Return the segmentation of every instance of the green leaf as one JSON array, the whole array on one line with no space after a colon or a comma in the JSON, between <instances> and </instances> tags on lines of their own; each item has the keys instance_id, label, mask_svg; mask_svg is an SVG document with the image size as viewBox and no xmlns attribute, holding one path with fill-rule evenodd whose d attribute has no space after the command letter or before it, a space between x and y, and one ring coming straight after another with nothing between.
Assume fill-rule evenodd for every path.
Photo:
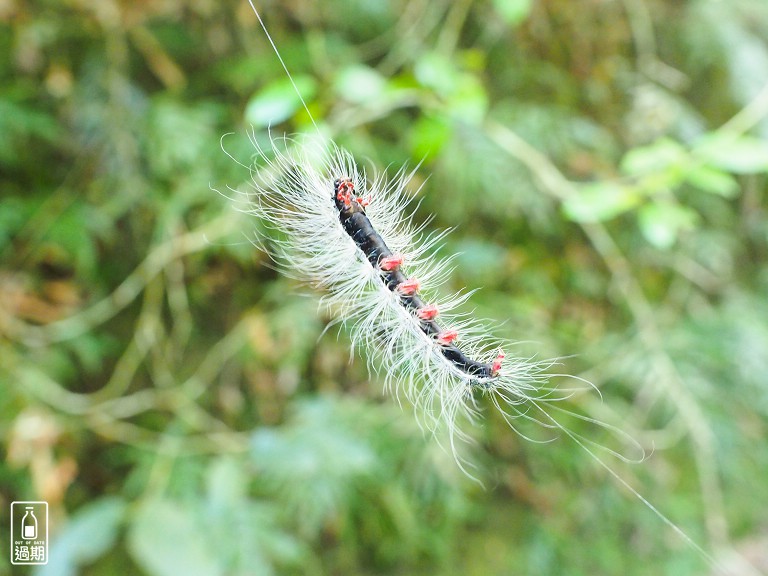
<instances>
[{"instance_id":1,"label":"green leaf","mask_svg":"<svg viewBox=\"0 0 768 576\"><path fill-rule=\"evenodd\" d=\"M142 505L132 523L128 535L128 546L134 560L151 576L175 576L181 574L188 576L214 576L223 574L223 569L217 564L215 551L210 549L209 538L194 512L178 503L166 500L147 501Z\"/></svg>"},{"instance_id":2,"label":"green leaf","mask_svg":"<svg viewBox=\"0 0 768 576\"><path fill-rule=\"evenodd\" d=\"M415 76L417 80L421 85L431 89L441 95L446 96L452 94L457 88L460 82L460 74L455 65L451 60L440 54L434 52L424 54L417 60L414 70Z\"/></svg>"},{"instance_id":3,"label":"green leaf","mask_svg":"<svg viewBox=\"0 0 768 576\"><path fill-rule=\"evenodd\" d=\"M728 173L716 168L704 165L699 165L692 169L686 174L685 178L688 183L703 191L729 198L735 197L738 193L740 189L737 180Z\"/></svg>"},{"instance_id":4,"label":"green leaf","mask_svg":"<svg viewBox=\"0 0 768 576\"><path fill-rule=\"evenodd\" d=\"M451 94L447 100L449 113L454 117L462 121L476 124L480 124L485 117L488 107L488 96L482 84L477 77L467 73L461 74L459 85L456 90Z\"/></svg>"},{"instance_id":5,"label":"green leaf","mask_svg":"<svg viewBox=\"0 0 768 576\"><path fill-rule=\"evenodd\" d=\"M124 517L126 504L122 499L115 497L104 497L84 506L76 511L72 517L54 539L51 546L49 563L35 571L35 576L65 576L77 574L79 566L92 562L114 547L120 525Z\"/></svg>"},{"instance_id":6,"label":"green leaf","mask_svg":"<svg viewBox=\"0 0 768 576\"><path fill-rule=\"evenodd\" d=\"M411 130L410 139L411 151L412 155L417 161L437 155L443 147L449 140L453 131L451 123L442 115L424 115L419 118Z\"/></svg>"},{"instance_id":7,"label":"green leaf","mask_svg":"<svg viewBox=\"0 0 768 576\"><path fill-rule=\"evenodd\" d=\"M633 208L639 204L641 197L635 189L613 182L598 182L582 186L579 194L567 199L563 206L563 210L569 219L579 222L593 222L609 220Z\"/></svg>"},{"instance_id":8,"label":"green leaf","mask_svg":"<svg viewBox=\"0 0 768 576\"><path fill-rule=\"evenodd\" d=\"M691 209L681 205L672 203L653 202L645 205L638 211L638 220L641 231L648 242L660 249L665 250L673 246L681 232L694 228L699 216Z\"/></svg>"},{"instance_id":9,"label":"green leaf","mask_svg":"<svg viewBox=\"0 0 768 576\"><path fill-rule=\"evenodd\" d=\"M385 78L375 70L369 67L361 65L345 67L340 73L336 81L335 86L336 93L346 101L359 104L364 104L379 100L383 97L387 86Z\"/></svg>"},{"instance_id":10,"label":"green leaf","mask_svg":"<svg viewBox=\"0 0 768 576\"><path fill-rule=\"evenodd\" d=\"M16 197L10 196L6 196L0 203L0 246L5 246L16 233L23 227L34 207L32 202L28 202Z\"/></svg>"},{"instance_id":11,"label":"green leaf","mask_svg":"<svg viewBox=\"0 0 768 576\"><path fill-rule=\"evenodd\" d=\"M188 170L196 165L208 149L208 142L217 135L213 130L216 120L217 110L215 106L205 105L192 106L180 103L166 96L155 98L147 114L146 132L148 160L155 174L164 177L178 176L180 169ZM177 134L181 137L169 137Z\"/></svg>"},{"instance_id":12,"label":"green leaf","mask_svg":"<svg viewBox=\"0 0 768 576\"><path fill-rule=\"evenodd\" d=\"M45 238L48 249L57 252L62 251L61 258L74 264L79 274L84 275L95 272L98 266L98 254L97 247L90 233L90 219L91 207L77 201L66 211L58 216L46 231Z\"/></svg>"},{"instance_id":13,"label":"green leaf","mask_svg":"<svg viewBox=\"0 0 768 576\"><path fill-rule=\"evenodd\" d=\"M256 127L266 127L280 123L292 117L294 113L302 107L301 99L288 78L272 82L259 92L248 102L245 112L245 121ZM302 97L307 101L314 97L316 90L315 80L309 76L294 76L294 81Z\"/></svg>"},{"instance_id":14,"label":"green leaf","mask_svg":"<svg viewBox=\"0 0 768 576\"><path fill-rule=\"evenodd\" d=\"M207 498L209 506L214 510L235 509L245 498L247 479L242 466L233 458L225 456L219 458L212 463L207 472Z\"/></svg>"},{"instance_id":15,"label":"green leaf","mask_svg":"<svg viewBox=\"0 0 768 576\"><path fill-rule=\"evenodd\" d=\"M416 62L414 71L416 79L421 85L432 90L443 99L447 106L449 115L468 122L479 123L485 116L488 106L488 96L484 87L478 77L459 68L455 62L441 54L432 52L424 55Z\"/></svg>"},{"instance_id":16,"label":"green leaf","mask_svg":"<svg viewBox=\"0 0 768 576\"><path fill-rule=\"evenodd\" d=\"M621 163L621 171L630 176L640 176L681 166L687 161L687 154L685 148L680 144L667 138L663 138L648 146L635 148L627 152Z\"/></svg>"},{"instance_id":17,"label":"green leaf","mask_svg":"<svg viewBox=\"0 0 768 576\"><path fill-rule=\"evenodd\" d=\"M532 5L532 0L493 0L493 4L497 12L500 14L507 24L514 25L518 24L528 17L531 11Z\"/></svg>"},{"instance_id":18,"label":"green leaf","mask_svg":"<svg viewBox=\"0 0 768 576\"><path fill-rule=\"evenodd\" d=\"M752 136L738 136L711 134L701 139L694 148L693 153L705 162L715 167L738 174L747 174L768 171L768 142Z\"/></svg>"},{"instance_id":19,"label":"green leaf","mask_svg":"<svg viewBox=\"0 0 768 576\"><path fill-rule=\"evenodd\" d=\"M49 144L55 144L63 134L62 124L53 116L41 111L34 106L15 102L4 97L0 97L0 141L0 163L10 165L19 164L24 155L24 151L29 149L31 144L36 143L34 139L38 139Z\"/></svg>"}]
</instances>

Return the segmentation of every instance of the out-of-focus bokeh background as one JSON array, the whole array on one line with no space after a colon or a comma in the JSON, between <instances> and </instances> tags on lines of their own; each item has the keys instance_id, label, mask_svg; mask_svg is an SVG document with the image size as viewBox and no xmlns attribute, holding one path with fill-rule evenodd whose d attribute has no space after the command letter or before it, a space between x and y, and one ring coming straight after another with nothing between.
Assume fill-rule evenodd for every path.
<instances>
[{"instance_id":1,"label":"out-of-focus bokeh background","mask_svg":"<svg viewBox=\"0 0 768 576\"><path fill-rule=\"evenodd\" d=\"M242 161L252 162L247 132L306 133L314 130L249 7L244 1L1 0L0 7L0 535L5 542L11 500L49 501L52 543L49 566L15 573L5 552L0 555L0 574L72 575L493 574L626 575L715 573L700 556L568 437L521 422L521 432L554 441L542 444L523 440L489 409L470 432L477 442L464 450L483 486L465 477L435 440L421 433L409 408L386 398L361 357L350 362L346 331L329 330L311 291L276 273L250 241L257 226L212 189L242 186L250 175L220 148ZM424 160L408 193L419 195L418 221L433 216L429 229L456 227L442 253L461 253L448 289L481 288L466 311L497 320L496 334L523 342L512 352L540 359L567 356L553 371L585 377L600 390L578 394L560 406L606 425L555 413L576 435L630 458L638 456L618 431L631 435L650 455L643 463L627 463L596 447L595 451L614 470L736 575L768 573L768 203L768 4L763 0L539 0L265 1L257 3L320 128L370 166L392 170Z\"/></svg>"}]
</instances>

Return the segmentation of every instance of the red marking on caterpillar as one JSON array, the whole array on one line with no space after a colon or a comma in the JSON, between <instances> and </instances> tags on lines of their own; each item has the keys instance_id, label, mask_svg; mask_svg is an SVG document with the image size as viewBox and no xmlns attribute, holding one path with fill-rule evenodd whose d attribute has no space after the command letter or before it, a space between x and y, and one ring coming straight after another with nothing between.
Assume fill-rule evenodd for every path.
<instances>
[{"instance_id":1,"label":"red marking on caterpillar","mask_svg":"<svg viewBox=\"0 0 768 576\"><path fill-rule=\"evenodd\" d=\"M436 342L440 345L445 346L449 345L458 338L458 331L449 329L443 331L438 334L436 338Z\"/></svg>"},{"instance_id":2,"label":"red marking on caterpillar","mask_svg":"<svg viewBox=\"0 0 768 576\"><path fill-rule=\"evenodd\" d=\"M393 255L384 257L379 260L379 268L383 271L392 271L397 269L403 264L404 260L401 255Z\"/></svg>"},{"instance_id":3,"label":"red marking on caterpillar","mask_svg":"<svg viewBox=\"0 0 768 576\"><path fill-rule=\"evenodd\" d=\"M503 361L505 357L505 353L500 349L496 358L492 363L492 370L493 374L497 374L500 370L502 365L502 361Z\"/></svg>"},{"instance_id":4,"label":"red marking on caterpillar","mask_svg":"<svg viewBox=\"0 0 768 576\"><path fill-rule=\"evenodd\" d=\"M419 280L415 279L408 279L401 282L397 287L397 292L403 295L408 296L415 294L421 288Z\"/></svg>"},{"instance_id":5,"label":"red marking on caterpillar","mask_svg":"<svg viewBox=\"0 0 768 576\"><path fill-rule=\"evenodd\" d=\"M417 317L421 320L427 321L434 320L438 316L439 312L438 307L434 305L427 305L416 311ZM498 370L495 371L498 372Z\"/></svg>"}]
</instances>

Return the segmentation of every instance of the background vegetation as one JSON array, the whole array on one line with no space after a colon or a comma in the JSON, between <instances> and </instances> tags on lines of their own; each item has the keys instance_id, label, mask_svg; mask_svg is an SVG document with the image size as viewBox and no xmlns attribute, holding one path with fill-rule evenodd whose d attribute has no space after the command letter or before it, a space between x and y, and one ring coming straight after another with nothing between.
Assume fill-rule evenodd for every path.
<instances>
[{"instance_id":1,"label":"background vegetation","mask_svg":"<svg viewBox=\"0 0 768 576\"><path fill-rule=\"evenodd\" d=\"M13 500L44 499L50 503L53 540L50 563L38 575L141 573L153 576L228 574L707 574L710 566L567 437L543 445L522 440L489 410L468 451L485 489L465 478L445 453L368 377L363 359L350 363L346 334L326 333L314 297L273 271L247 239L256 227L209 188L244 183L249 174L224 154L219 144L247 164L252 156L246 131L292 133L314 130L246 2L204 0L152 2L0 0L0 307L0 511ZM652 456L632 465L598 451L614 470L736 574L768 573L768 265L766 182L768 154L768 5L762 0L554 0L262 1L259 7L318 124L364 162L393 169L420 161L419 219L434 215L433 228L457 227L444 251L462 253L451 287L483 287L472 301L478 315L503 320L498 334L523 341L516 353L544 357L568 356L556 370L588 378L601 390L573 397L568 408L630 433ZM587 439L634 457L606 428L564 416L564 423ZM0 554L0 574L12 574L6 554Z\"/></svg>"}]
</instances>

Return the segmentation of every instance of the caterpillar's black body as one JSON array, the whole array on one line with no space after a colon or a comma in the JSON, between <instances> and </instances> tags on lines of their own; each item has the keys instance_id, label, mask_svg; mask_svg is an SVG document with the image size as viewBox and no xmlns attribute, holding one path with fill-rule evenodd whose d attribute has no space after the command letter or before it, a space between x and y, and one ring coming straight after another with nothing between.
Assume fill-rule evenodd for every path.
<instances>
[{"instance_id":1,"label":"caterpillar's black body","mask_svg":"<svg viewBox=\"0 0 768 576\"><path fill-rule=\"evenodd\" d=\"M341 188L345 186L350 190L354 188L349 179L335 179L333 199L339 212L339 218L343 228L365 255L371 265L378 270L381 259L394 255L383 239L373 227L365 213L365 209L359 199L352 198L349 194L345 197ZM456 346L452 344L440 345L443 356L460 370L479 379L493 378L496 374L491 364L475 361L468 357ZM382 280L393 293L407 278L398 267L392 270L381 270ZM424 308L425 304L417 293L407 295L400 294L400 301L406 308L415 312ZM427 336L435 337L444 331L435 320L419 320L420 328Z\"/></svg>"}]
</instances>

